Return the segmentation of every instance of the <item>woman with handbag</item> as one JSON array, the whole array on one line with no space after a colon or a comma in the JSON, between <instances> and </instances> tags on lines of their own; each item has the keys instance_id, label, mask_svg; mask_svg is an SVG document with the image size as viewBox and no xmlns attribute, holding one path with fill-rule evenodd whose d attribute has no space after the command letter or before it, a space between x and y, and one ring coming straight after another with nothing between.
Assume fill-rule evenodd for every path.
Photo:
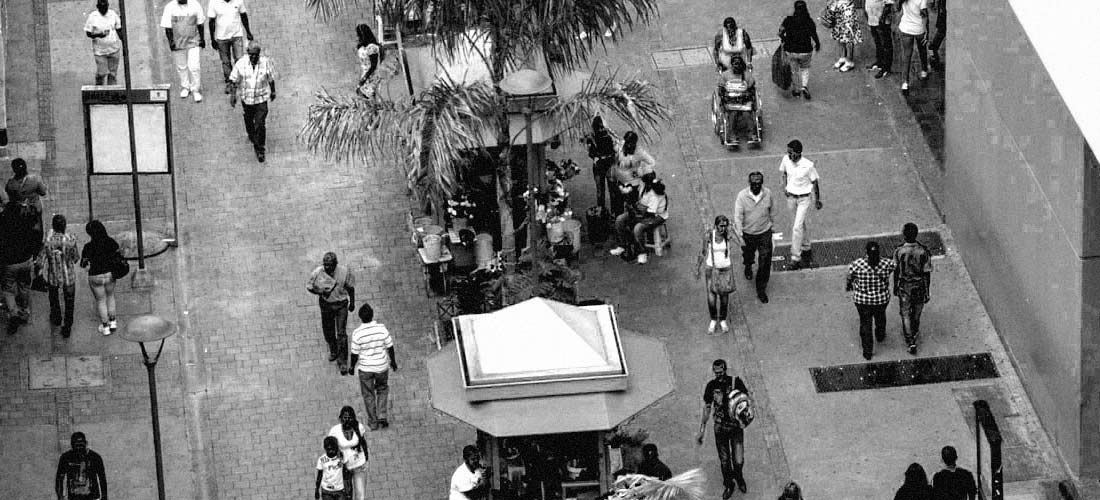
<instances>
[{"instance_id":1,"label":"woman with handbag","mask_svg":"<svg viewBox=\"0 0 1100 500\"><path fill-rule=\"evenodd\" d=\"M782 44L782 48L790 65L790 69L793 75L798 75L798 84L792 83L792 93L794 97L802 96L808 100L812 98L808 90L809 73L813 51L820 51L820 43L816 30L816 25L808 11L805 0L796 0L793 6L793 14L783 19L778 35Z\"/></svg>"},{"instance_id":2,"label":"woman with handbag","mask_svg":"<svg viewBox=\"0 0 1100 500\"><path fill-rule=\"evenodd\" d=\"M729 332L729 326L727 321L729 298L729 294L735 290L734 285L730 249L736 242L733 234L730 230L730 222L727 216L720 215L715 218L714 227L704 234L702 251L698 257L695 272L696 279L700 278L703 265L706 264L706 285L708 301L708 308L711 319L708 328L708 333L714 333L716 326L720 325L723 333Z\"/></svg>"},{"instance_id":3,"label":"woman with handbag","mask_svg":"<svg viewBox=\"0 0 1100 500\"><path fill-rule=\"evenodd\" d=\"M50 304L50 320L52 324L61 326L61 335L66 338L70 337L73 321L73 312L75 296L75 264L80 260L75 235L66 232L67 221L64 215L56 214L52 218L52 227L46 235L43 248L40 255L41 273L46 285ZM64 301L64 315L62 312L61 297Z\"/></svg>"},{"instance_id":4,"label":"woman with handbag","mask_svg":"<svg viewBox=\"0 0 1100 500\"><path fill-rule=\"evenodd\" d=\"M365 439L363 436L366 430L364 426L357 421L354 409L349 406L345 406L341 409L339 417L340 423L331 428L328 435L336 438L338 444L344 460L345 468L345 484L351 487L346 497L356 500L366 500L366 486L367 465L369 455Z\"/></svg>"},{"instance_id":5,"label":"woman with handbag","mask_svg":"<svg viewBox=\"0 0 1100 500\"><path fill-rule=\"evenodd\" d=\"M848 72L855 66L854 59L855 45L862 42L861 23L856 14L856 8L853 0L830 0L821 17L822 25L831 30L831 36L839 45L841 56L833 66L837 71Z\"/></svg>"},{"instance_id":6,"label":"woman with handbag","mask_svg":"<svg viewBox=\"0 0 1100 500\"><path fill-rule=\"evenodd\" d=\"M119 244L109 236L103 224L97 220L92 220L86 224L86 231L91 239L82 249L80 266L88 269L88 282L96 301L96 305L101 323L97 330L104 336L114 333L117 329L115 314L116 306L114 293L116 277L114 267L118 266L119 261L125 264L119 252Z\"/></svg>"}]
</instances>

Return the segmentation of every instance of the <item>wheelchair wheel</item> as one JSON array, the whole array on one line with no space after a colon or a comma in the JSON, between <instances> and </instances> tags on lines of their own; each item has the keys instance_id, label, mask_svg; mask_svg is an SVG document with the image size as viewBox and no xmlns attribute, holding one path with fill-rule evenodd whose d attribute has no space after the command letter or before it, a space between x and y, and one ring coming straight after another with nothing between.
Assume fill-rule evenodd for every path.
<instances>
[{"instance_id":1,"label":"wheelchair wheel","mask_svg":"<svg viewBox=\"0 0 1100 500\"><path fill-rule=\"evenodd\" d=\"M722 125L722 121L720 118L720 104L718 94L713 94L712 99L711 119L713 123L715 135L721 139L723 138Z\"/></svg>"}]
</instances>

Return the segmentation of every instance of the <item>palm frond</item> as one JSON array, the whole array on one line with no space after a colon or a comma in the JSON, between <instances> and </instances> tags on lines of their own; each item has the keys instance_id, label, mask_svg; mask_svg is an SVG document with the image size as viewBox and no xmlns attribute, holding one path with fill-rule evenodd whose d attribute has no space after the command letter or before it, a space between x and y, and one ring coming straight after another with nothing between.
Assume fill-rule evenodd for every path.
<instances>
[{"instance_id":1,"label":"palm frond","mask_svg":"<svg viewBox=\"0 0 1100 500\"><path fill-rule=\"evenodd\" d=\"M616 499L671 500L702 500L704 496L704 490L705 476L701 470L697 468L680 474L664 481L652 477L636 474L629 474L621 477L615 481L614 486L617 491L611 498Z\"/></svg>"},{"instance_id":2,"label":"palm frond","mask_svg":"<svg viewBox=\"0 0 1100 500\"><path fill-rule=\"evenodd\" d=\"M611 31L611 43L618 43L624 31L631 31L636 24L645 25L658 15L657 1L652 0L527 0L531 5L529 11L530 21L515 23L511 38L519 42L523 52L527 52L536 47L541 50L552 67L568 70L572 70L587 63L588 57L596 47L606 48L605 31Z\"/></svg>"},{"instance_id":3,"label":"palm frond","mask_svg":"<svg viewBox=\"0 0 1100 500\"><path fill-rule=\"evenodd\" d=\"M368 161L373 154L398 152L400 139L397 134L400 117L409 113L408 104L390 101L377 96L370 100L354 95L331 94L323 88L316 93L317 102L310 106L307 119L298 134L299 140L305 144L311 153L320 154L327 159L342 161L356 160Z\"/></svg>"},{"instance_id":4,"label":"palm frond","mask_svg":"<svg viewBox=\"0 0 1100 500\"><path fill-rule=\"evenodd\" d=\"M608 72L606 76L593 76L588 79L580 91L574 96L557 102L545 111L544 115L553 122L555 130L560 130L565 141L576 141L589 131L585 126L590 123L594 116L601 115L606 121L610 117L616 117L628 129L633 130L644 140L648 141L660 136L660 126L672 120L668 111L659 98L659 92L656 86L649 82L636 77L620 81L618 71Z\"/></svg>"},{"instance_id":5,"label":"palm frond","mask_svg":"<svg viewBox=\"0 0 1100 500\"><path fill-rule=\"evenodd\" d=\"M354 8L358 8L364 0L305 0L307 9L313 12L314 16L324 21L333 19L342 13L346 12Z\"/></svg>"}]
</instances>

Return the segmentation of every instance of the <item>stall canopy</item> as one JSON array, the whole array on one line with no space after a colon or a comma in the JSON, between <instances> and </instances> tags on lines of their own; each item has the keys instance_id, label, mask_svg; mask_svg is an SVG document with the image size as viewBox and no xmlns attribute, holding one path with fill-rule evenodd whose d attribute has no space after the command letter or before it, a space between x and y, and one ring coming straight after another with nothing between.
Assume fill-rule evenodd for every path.
<instances>
[{"instance_id":1,"label":"stall canopy","mask_svg":"<svg viewBox=\"0 0 1100 500\"><path fill-rule=\"evenodd\" d=\"M455 317L456 340L454 349L445 349L428 358L428 366L432 404L437 409L497 437L603 430L611 429L673 391L673 379L670 362L662 342L626 332L618 332L612 307L607 305L578 307L541 299L532 299L490 314Z\"/></svg>"}]
</instances>

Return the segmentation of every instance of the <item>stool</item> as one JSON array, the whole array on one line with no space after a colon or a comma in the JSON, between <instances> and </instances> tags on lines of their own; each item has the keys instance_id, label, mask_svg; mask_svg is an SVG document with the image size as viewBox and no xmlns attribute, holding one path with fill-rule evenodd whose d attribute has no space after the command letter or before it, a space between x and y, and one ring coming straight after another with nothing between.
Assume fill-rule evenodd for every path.
<instances>
[{"instance_id":1,"label":"stool","mask_svg":"<svg viewBox=\"0 0 1100 500\"><path fill-rule=\"evenodd\" d=\"M644 247L652 249L657 256L663 256L665 248L670 247L671 241L669 236L667 223L657 226L654 230L645 232L645 238Z\"/></svg>"}]
</instances>

